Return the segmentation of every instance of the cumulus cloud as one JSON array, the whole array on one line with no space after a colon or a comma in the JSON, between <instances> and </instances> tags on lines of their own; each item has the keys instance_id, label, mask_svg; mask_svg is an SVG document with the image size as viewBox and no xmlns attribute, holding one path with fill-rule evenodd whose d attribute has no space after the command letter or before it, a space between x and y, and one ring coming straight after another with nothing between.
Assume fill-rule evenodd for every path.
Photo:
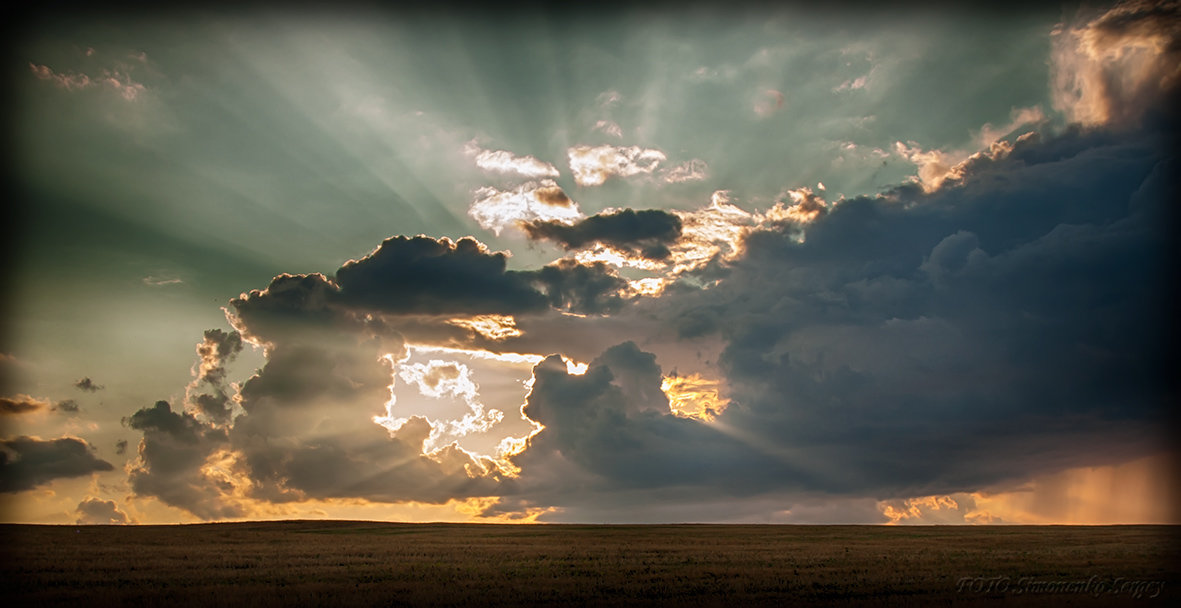
<instances>
[{"instance_id":1,"label":"cumulus cloud","mask_svg":"<svg viewBox=\"0 0 1181 608\"><path fill-rule=\"evenodd\" d=\"M188 412L175 413L167 401L158 401L151 407L140 409L124 420L126 426L144 433L139 445L137 458L128 465L128 478L132 489L137 495L154 497L166 504L184 509L200 517L208 519L242 516L246 512L241 506L223 500L223 493L232 486L215 470L206 467L213 454L227 442L226 432L203 423Z\"/></svg>"},{"instance_id":2,"label":"cumulus cloud","mask_svg":"<svg viewBox=\"0 0 1181 608\"><path fill-rule=\"evenodd\" d=\"M11 416L30 413L50 408L50 402L46 400L40 399L24 394L18 394L10 397L0 397L0 415L7 416Z\"/></svg>"},{"instance_id":3,"label":"cumulus cloud","mask_svg":"<svg viewBox=\"0 0 1181 608\"><path fill-rule=\"evenodd\" d=\"M532 156L518 156L506 150L489 150L481 148L473 141L467 143L464 150L466 154L472 157L478 167L486 171L521 175L527 178L554 178L560 175L559 171L551 164L540 160Z\"/></svg>"},{"instance_id":4,"label":"cumulus cloud","mask_svg":"<svg viewBox=\"0 0 1181 608\"><path fill-rule=\"evenodd\" d=\"M339 291L336 299L345 305L384 312L449 314L456 313L489 313L510 314L539 310L545 306L544 297L530 285L529 276L522 272L506 270L507 256L504 252L491 252L481 243L469 237L454 241L424 237L409 238L399 236L388 239L372 253L362 259L348 261L335 273Z\"/></svg>"},{"instance_id":5,"label":"cumulus cloud","mask_svg":"<svg viewBox=\"0 0 1181 608\"><path fill-rule=\"evenodd\" d=\"M79 503L76 509L76 523L83 525L104 525L133 523L124 512L120 510L115 502L111 500L104 500L92 497L88 497Z\"/></svg>"},{"instance_id":6,"label":"cumulus cloud","mask_svg":"<svg viewBox=\"0 0 1181 608\"><path fill-rule=\"evenodd\" d=\"M98 384L88 377L84 377L74 382L74 387L86 392L96 392L103 389L105 387Z\"/></svg>"},{"instance_id":7,"label":"cumulus cloud","mask_svg":"<svg viewBox=\"0 0 1181 608\"><path fill-rule=\"evenodd\" d=\"M211 329L205 331L203 340L196 348L199 360L192 372L195 378L186 391L187 401L209 419L219 422L225 422L231 413L232 405L229 388L226 383L226 364L234 359L243 348L242 336L238 331L226 332L220 329Z\"/></svg>"},{"instance_id":8,"label":"cumulus cloud","mask_svg":"<svg viewBox=\"0 0 1181 608\"><path fill-rule=\"evenodd\" d=\"M515 226L522 222L539 221L557 221L570 222L584 217L578 207L553 180L544 179L537 182L526 182L511 190L501 190L488 186L477 189L474 193L475 199L469 209L469 215L478 222L480 226L499 236L505 228Z\"/></svg>"},{"instance_id":9,"label":"cumulus cloud","mask_svg":"<svg viewBox=\"0 0 1181 608\"><path fill-rule=\"evenodd\" d=\"M508 270L507 257L470 238L393 237L332 275L285 275L232 301L227 314L242 340L265 344L266 364L237 388L242 414L222 425L162 403L133 415L128 424L144 433L131 471L133 489L208 518L246 514L248 501L281 502L334 498L442 503L453 498L503 497L484 512L563 507L567 517L707 495L773 505L782 522L814 517L829 496L840 500L840 516L903 521L910 516L984 518L978 490L1067 469L1126 460L1161 446L1169 359L1160 327L1169 301L1171 237L1167 222L1177 161L1161 153L1171 132L1074 128L1056 135L1027 135L955 161L937 158L928 183L907 183L872 197L825 202L822 187L785 189L770 210L746 211L719 190L701 210L664 212L618 211L562 222L533 219L525 233L583 251L612 247L648 262L678 281L642 300L628 301L637 288L604 263L565 259L534 270ZM469 370L451 359L410 363L403 334L413 323L450 328L432 347L441 352L461 339L485 339L486 355L535 364L522 411L536 426L528 438L513 437L496 460L443 440L491 427L495 408L486 407ZM397 381L427 397L455 399L470 407L452 419L405 415L392 396ZM196 376L224 379L224 358L241 346L230 332L218 332L201 342ZM718 345L682 373L664 373L667 363L710 341ZM1018 108L1007 126L981 128L981 141L1041 116ZM590 363L582 370L557 354L575 351ZM906 155L930 152L904 143Z\"/></svg>"},{"instance_id":10,"label":"cumulus cloud","mask_svg":"<svg viewBox=\"0 0 1181 608\"><path fill-rule=\"evenodd\" d=\"M542 286L551 307L581 314L608 314L618 311L625 303L624 293L628 283L616 274L611 268L600 262L586 264L568 259L563 259L531 273L535 281Z\"/></svg>"},{"instance_id":11,"label":"cumulus cloud","mask_svg":"<svg viewBox=\"0 0 1181 608\"><path fill-rule=\"evenodd\" d=\"M567 152L570 169L577 184L581 186L600 186L613 176L624 177L652 174L667 157L664 152L656 149L633 146L617 146L605 145L595 146L579 145L568 148Z\"/></svg>"},{"instance_id":12,"label":"cumulus cloud","mask_svg":"<svg viewBox=\"0 0 1181 608\"><path fill-rule=\"evenodd\" d=\"M667 246L681 236L681 220L674 214L659 210L636 211L631 209L624 209L595 215L573 224L551 221L540 221L523 224L523 228L530 238L537 240L544 239L552 240L569 250L584 248L593 243L602 244L621 252L650 259L662 259L671 255Z\"/></svg>"},{"instance_id":13,"label":"cumulus cloud","mask_svg":"<svg viewBox=\"0 0 1181 608\"><path fill-rule=\"evenodd\" d=\"M929 484L946 488L967 487L1027 471L1135 451L1135 434L1150 432L1164 388L1148 369L1161 369L1163 354L1149 320L1157 318L1167 242L1157 222L1172 168L1155 154L1152 135L1138 143L1068 133L1060 138L1019 142L1007 156L982 160L955 187L926 192L903 188L882 197L845 200L809 225L805 241L793 239L790 231L766 228L752 231L718 286L678 303L684 323L712 328L729 338L720 362L738 409L730 408L717 419L774 445L821 445L804 460L827 463L833 475L816 475L815 487L832 491ZM1069 447L1082 436L1091 437L1097 449L1084 455ZM1005 456L1017 450L1037 457L1032 461Z\"/></svg>"},{"instance_id":14,"label":"cumulus cloud","mask_svg":"<svg viewBox=\"0 0 1181 608\"><path fill-rule=\"evenodd\" d=\"M957 150L947 151L939 149L925 150L916 142L895 142L894 149L898 155L915 164L918 170L912 180L928 192L936 190L946 182L954 183L963 179L973 165L988 165L987 161L997 160L1009 154L1014 144L1002 139L1022 128L1041 123L1045 117L1040 108L1035 106L1026 108L1014 108L1011 112L1009 122L997 128L988 123L981 127L974 141L980 148L975 151ZM1016 138L1017 142L1036 136L1036 132L1028 132Z\"/></svg>"},{"instance_id":15,"label":"cumulus cloud","mask_svg":"<svg viewBox=\"0 0 1181 608\"><path fill-rule=\"evenodd\" d=\"M608 349L581 375L570 375L555 358L538 364L524 412L544 427L513 460L522 475L506 487L512 505L559 505L568 519L681 499L700 491L740 498L780 496L783 522L814 518L819 505L836 505L856 522L985 522L1029 519L1010 507L1020 496L981 493L979 489L1053 477L1063 470L1126 461L1169 446L1161 428L1167 420L1169 352L1159 329L1168 299L1170 235L1165 226L1177 162L1161 156L1163 134L1148 130L1132 137L1072 130L1060 135L1022 138L1003 155L983 156L965 165L957 181L929 191L906 185L880 195L821 205L809 189L790 190L779 213L734 211L717 227L742 233L721 240L738 243L712 288L671 290L636 310L695 338L714 334L724 340L715 382L677 387L673 374L663 376L654 358L630 344ZM704 416L676 401L683 392L730 404ZM792 203L817 212L806 224L772 221ZM729 203L720 196L713 205L724 211ZM791 496L813 497L795 507Z\"/></svg>"},{"instance_id":16,"label":"cumulus cloud","mask_svg":"<svg viewBox=\"0 0 1181 608\"><path fill-rule=\"evenodd\" d=\"M94 448L81 438L67 437L46 440L27 436L20 436L15 438L0 440L0 492L11 493L26 491L58 479L75 478L113 469L112 465L94 455Z\"/></svg>"},{"instance_id":17,"label":"cumulus cloud","mask_svg":"<svg viewBox=\"0 0 1181 608\"><path fill-rule=\"evenodd\" d=\"M1181 4L1174 1L1161 2L1135 0L1120 3L1098 17L1079 23L1059 26L1054 32L1052 62L1054 106L1071 120L1089 126L1107 124L1126 126L1139 122L1147 112L1161 112L1178 102L1178 85L1181 81L1181 12Z\"/></svg>"},{"instance_id":18,"label":"cumulus cloud","mask_svg":"<svg viewBox=\"0 0 1181 608\"><path fill-rule=\"evenodd\" d=\"M255 504L341 498L394 502L416 501L437 504L494 494L505 472L500 461L464 450L454 440L485 432L504 418L501 410L484 406L468 367L456 362L408 363L405 332L425 332L452 345L463 336L492 343L520 336L514 315L543 315L555 309L581 315L614 313L626 302L626 282L605 265L562 260L535 270L507 270L505 252L493 252L471 237L456 240L398 236L388 239L369 255L345 263L335 274L278 275L266 289L250 291L231 301L225 312L235 331L208 330L196 349L197 358L184 409L175 412L166 400L135 412L125 423L142 434L137 458L128 466L132 490L207 519L247 516ZM399 415L392 391L394 380L416 387L423 396L461 400L469 410L454 419ZM226 364L242 350L245 340L264 346L265 364L242 383L228 383Z\"/></svg>"}]
</instances>

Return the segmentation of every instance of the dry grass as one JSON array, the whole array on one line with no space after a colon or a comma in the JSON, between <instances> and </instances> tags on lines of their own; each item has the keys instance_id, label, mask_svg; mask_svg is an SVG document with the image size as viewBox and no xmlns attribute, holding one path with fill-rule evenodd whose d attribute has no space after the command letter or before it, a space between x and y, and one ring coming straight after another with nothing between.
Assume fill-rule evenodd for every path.
<instances>
[{"instance_id":1,"label":"dry grass","mask_svg":"<svg viewBox=\"0 0 1181 608\"><path fill-rule=\"evenodd\" d=\"M6 552L1 568L6 606L56 604L162 606L209 605L281 606L304 605L504 605L647 605L736 606L805 604L912 605L1176 605L1181 584L1177 563L1180 528L1156 526L1073 527L1061 526L997 527L749 526L692 525L647 526L387 524L383 523L304 521L165 526L0 526ZM1130 594L1016 593L1023 576L1041 580L1162 581L1164 587L1155 598ZM1009 592L956 592L960 578L1009 576Z\"/></svg>"}]
</instances>

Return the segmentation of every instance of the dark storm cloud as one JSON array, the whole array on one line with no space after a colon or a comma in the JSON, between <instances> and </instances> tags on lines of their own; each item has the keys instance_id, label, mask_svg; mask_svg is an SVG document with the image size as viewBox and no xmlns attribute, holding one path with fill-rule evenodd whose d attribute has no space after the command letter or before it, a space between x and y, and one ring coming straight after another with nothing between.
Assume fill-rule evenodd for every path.
<instances>
[{"instance_id":1,"label":"dark storm cloud","mask_svg":"<svg viewBox=\"0 0 1181 608\"><path fill-rule=\"evenodd\" d=\"M339 289L335 282L319 273L302 275L282 274L275 277L267 288L260 290L252 290L230 301L236 328L244 335L267 341L275 341L293 331L311 328L323 328L330 329L335 325L355 326L355 320L330 304L330 299L339 294Z\"/></svg>"},{"instance_id":2,"label":"dark storm cloud","mask_svg":"<svg viewBox=\"0 0 1181 608\"><path fill-rule=\"evenodd\" d=\"M592 314L606 314L618 311L626 301L619 293L627 287L627 282L616 274L611 268L601 262L585 265L569 259L564 259L530 273L534 280L544 291L549 303L552 307L577 313Z\"/></svg>"},{"instance_id":3,"label":"dark storm cloud","mask_svg":"<svg viewBox=\"0 0 1181 608\"><path fill-rule=\"evenodd\" d=\"M116 442L115 447L115 452L117 455L121 455L125 454L128 444L127 440L121 439Z\"/></svg>"},{"instance_id":4,"label":"dark storm cloud","mask_svg":"<svg viewBox=\"0 0 1181 608\"><path fill-rule=\"evenodd\" d=\"M175 413L167 401L158 401L151 407L139 410L125 420L126 425L143 433L138 456L129 473L129 480L133 491L139 496L152 496L169 505L185 509L202 518L234 517L244 513L241 509L222 500L221 494L225 487L205 474L201 469L209 456L226 442L225 432L204 424L187 412Z\"/></svg>"},{"instance_id":5,"label":"dark storm cloud","mask_svg":"<svg viewBox=\"0 0 1181 608\"><path fill-rule=\"evenodd\" d=\"M1168 448L1169 409L1175 395L1168 339L1175 276L1174 241L1177 159L1168 152L1172 132L1151 130L1134 133L1073 129L1057 136L1024 138L1008 153L972 163L963 176L930 193L904 185L877 197L841 201L808 225L802 242L794 225L755 230L711 290L680 289L635 305L632 312L661 321L684 339L717 336L726 344L718 363L732 404L712 424L672 417L659 391L661 372L655 361L630 343L609 348L580 376L570 374L554 356L537 366L524 413L546 426L514 460L523 470L506 488L510 498L496 509L543 504L562 506L570 518L619 513L648 501L685 500L681 490L764 499L779 495L788 507L791 493L879 499L960 492L1069 468L1122 462Z\"/></svg>"},{"instance_id":6,"label":"dark storm cloud","mask_svg":"<svg viewBox=\"0 0 1181 608\"><path fill-rule=\"evenodd\" d=\"M574 312L601 314L618 310L624 302L619 293L627 284L603 263L584 265L566 259L537 270L507 271L505 253L491 252L470 236L455 241L420 236L411 238L399 236L385 240L371 255L344 263L334 279L318 274L277 276L265 290L254 290L231 301L235 325L245 335L273 341L308 330L364 332L377 336L397 334L394 328L371 313L419 319L411 324L420 323L423 316L450 316L468 314L517 314L542 313L553 308Z\"/></svg>"},{"instance_id":7,"label":"dark storm cloud","mask_svg":"<svg viewBox=\"0 0 1181 608\"><path fill-rule=\"evenodd\" d=\"M397 314L418 313L443 314L511 314L544 310L546 303L545 297L530 285L529 274L506 270L507 255L499 252L490 252L474 239L467 237L453 241L422 236L410 238L398 236L387 239L372 253L364 258L347 262L336 272L336 280L340 287L337 300L345 306Z\"/></svg>"},{"instance_id":8,"label":"dark storm cloud","mask_svg":"<svg viewBox=\"0 0 1181 608\"><path fill-rule=\"evenodd\" d=\"M90 377L83 377L74 383L74 386L79 389L88 392L95 392L104 388L104 386L96 384Z\"/></svg>"},{"instance_id":9,"label":"dark storm cloud","mask_svg":"<svg viewBox=\"0 0 1181 608\"><path fill-rule=\"evenodd\" d=\"M76 511L76 524L93 525L126 524L130 521L126 514L120 510L115 502L111 500L103 500L96 498L87 498L78 504Z\"/></svg>"},{"instance_id":10,"label":"dark storm cloud","mask_svg":"<svg viewBox=\"0 0 1181 608\"><path fill-rule=\"evenodd\" d=\"M687 298L678 304L673 323L719 331L729 341L720 361L738 404L720 418L775 445L812 446L803 453L808 461L825 462L834 475L816 477L819 491L943 492L1061 467L1110 462L1156 448L1167 390L1162 377L1168 358L1161 336L1172 275L1167 201L1175 199L1176 159L1162 157L1162 136L1143 132L1139 137L1113 139L1101 133L1074 132L1048 140L1019 143L1009 156L978 167L957 184L928 194L901 188L884 197L841 201L808 229L804 243L781 231L753 232L746 241L746 251L716 288ZM1144 436L1158 437L1155 448L1138 445ZM1077 450L1083 436L1091 450Z\"/></svg>"},{"instance_id":11,"label":"dark storm cloud","mask_svg":"<svg viewBox=\"0 0 1181 608\"><path fill-rule=\"evenodd\" d=\"M680 218L663 210L640 210L624 209L619 211L591 216L573 224L554 221L543 221L523 222L521 226L530 238L536 240L549 239L569 250L579 249L598 243L651 260L666 259L670 253L668 246L681 236L682 224Z\"/></svg>"},{"instance_id":12,"label":"dark storm cloud","mask_svg":"<svg viewBox=\"0 0 1181 608\"><path fill-rule=\"evenodd\" d=\"M91 446L84 439L69 437L45 440L24 436L0 441L0 492L9 493L29 490L57 479L80 477L96 472L113 470L113 465L96 457Z\"/></svg>"},{"instance_id":13,"label":"dark storm cloud","mask_svg":"<svg viewBox=\"0 0 1181 608\"><path fill-rule=\"evenodd\" d=\"M595 476L593 483L601 490L611 488L649 488L665 486L706 485L743 493L742 487L751 485L750 477L758 464L758 474L781 479L785 470L709 425L671 415L667 396L661 391L662 371L653 354L641 351L632 341L610 347L590 364L584 375L570 374L559 357L553 355L534 367L534 384L524 407L525 414L546 427L530 440L529 449L513 459L523 470L521 479L510 488L526 494L538 492L560 501L560 495L575 489L547 475L556 463L568 463Z\"/></svg>"},{"instance_id":14,"label":"dark storm cloud","mask_svg":"<svg viewBox=\"0 0 1181 608\"><path fill-rule=\"evenodd\" d=\"M28 395L21 394L10 397L0 397L0 415L4 416L17 415L34 412L49 407L49 402L44 400L37 399Z\"/></svg>"}]
</instances>

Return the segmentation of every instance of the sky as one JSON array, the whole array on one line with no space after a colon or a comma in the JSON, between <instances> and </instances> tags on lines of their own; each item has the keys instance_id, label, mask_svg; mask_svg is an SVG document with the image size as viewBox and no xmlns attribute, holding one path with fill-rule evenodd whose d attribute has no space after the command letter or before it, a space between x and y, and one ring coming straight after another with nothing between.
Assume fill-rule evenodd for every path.
<instances>
[{"instance_id":1,"label":"sky","mask_svg":"<svg viewBox=\"0 0 1181 608\"><path fill-rule=\"evenodd\" d=\"M0 360L0 520L36 523L149 523L308 518L471 522L1016 523L1180 523L1175 440L1176 178L1181 9L1178 3L1048 4L1014 10L714 5L548 10L398 12L368 7L30 14L8 44L13 207L8 228Z\"/></svg>"}]
</instances>

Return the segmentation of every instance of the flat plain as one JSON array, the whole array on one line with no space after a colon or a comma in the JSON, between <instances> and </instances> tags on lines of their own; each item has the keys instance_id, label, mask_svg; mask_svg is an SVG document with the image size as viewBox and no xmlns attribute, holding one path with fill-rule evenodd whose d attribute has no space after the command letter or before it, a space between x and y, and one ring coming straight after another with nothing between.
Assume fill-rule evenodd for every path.
<instances>
[{"instance_id":1,"label":"flat plain","mask_svg":"<svg viewBox=\"0 0 1181 608\"><path fill-rule=\"evenodd\" d=\"M412 606L639 606L643 605L736 606L822 605L925 606L1045 606L1180 606L1181 577L1178 568L1181 526L985 526L566 525L410 524L332 521L293 521L159 526L58 526L0 525L4 551L0 572L3 605L164 606Z\"/></svg>"}]
</instances>

